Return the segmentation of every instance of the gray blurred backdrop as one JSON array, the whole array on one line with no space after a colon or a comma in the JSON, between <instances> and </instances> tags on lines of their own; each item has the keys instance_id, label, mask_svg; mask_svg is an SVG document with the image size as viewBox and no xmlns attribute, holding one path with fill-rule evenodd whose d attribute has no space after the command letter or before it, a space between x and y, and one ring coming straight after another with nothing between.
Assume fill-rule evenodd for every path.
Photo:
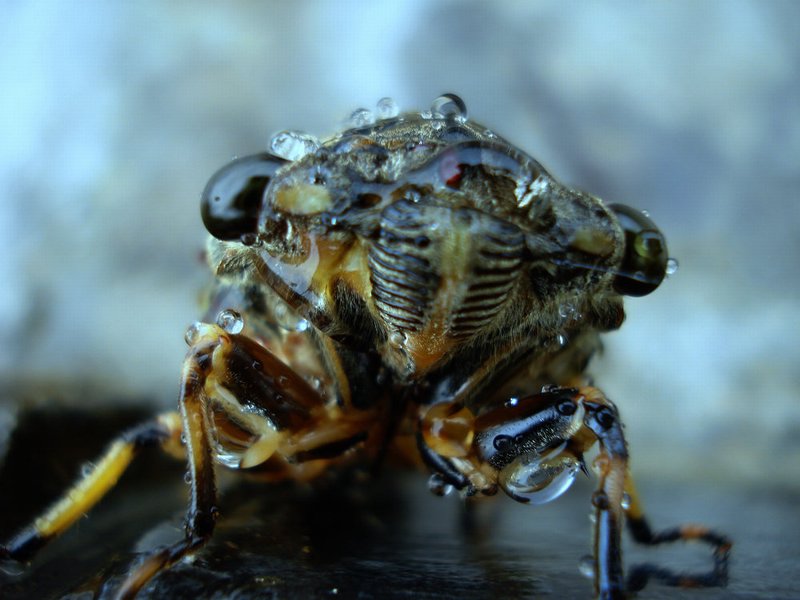
<instances>
[{"instance_id":1,"label":"gray blurred backdrop","mask_svg":"<svg viewBox=\"0 0 800 600\"><path fill-rule=\"evenodd\" d=\"M800 488L798 260L800 253L800 68L800 3L724 0L701 2L304 2L28 2L2 1L0 69L0 375L5 390L28 386L79 386L100 382L123 396L148 398L167 407L175 403L185 328L196 318L196 297L209 278L199 257L206 237L198 212L199 195L209 175L232 157L265 149L273 132L296 127L321 136L333 132L352 110L391 95L403 109L426 108L440 92L456 92L466 100L471 116L527 150L561 180L610 200L646 209L666 234L681 268L653 296L629 301L627 324L606 338L607 353L593 363L596 380L619 404L626 420L636 472L646 478L702 478L753 485L779 482ZM13 417L15 394L4 393L0 402L3 420Z\"/></svg>"}]
</instances>

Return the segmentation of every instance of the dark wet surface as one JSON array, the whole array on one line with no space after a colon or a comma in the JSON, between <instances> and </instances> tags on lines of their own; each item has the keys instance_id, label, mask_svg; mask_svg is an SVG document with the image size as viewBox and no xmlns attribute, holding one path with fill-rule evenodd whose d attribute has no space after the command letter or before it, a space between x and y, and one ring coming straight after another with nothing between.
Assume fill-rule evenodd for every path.
<instances>
[{"instance_id":1,"label":"dark wet surface","mask_svg":"<svg viewBox=\"0 0 800 600\"><path fill-rule=\"evenodd\" d=\"M471 533L464 528L464 511L457 497L437 498L428 492L424 475L389 471L373 482L341 482L318 491L227 480L220 505L223 514L212 542L191 562L185 562L162 574L144 589L139 598L455 598L589 598L591 584L578 573L578 560L590 550L589 481L580 481L566 496L549 505L531 508L516 504L504 497L479 503ZM62 537L47 547L27 569L7 564L0 565L0 598L106 598L140 551L178 538L186 491L181 464L154 452L144 455L103 503ZM653 584L638 595L642 598L687 598L705 600L760 598L800 598L795 580L800 576L800 492L742 489L699 482L668 485L642 475L641 490L655 528L690 521L708 523L736 540L728 589L676 590ZM34 514L69 483L84 461L91 460L115 432L146 415L136 410L117 409L112 412L38 411L22 414L0 473L0 536L5 537ZM646 560L699 571L710 565L709 553L702 546L643 549L627 544L627 562Z\"/></svg>"}]
</instances>

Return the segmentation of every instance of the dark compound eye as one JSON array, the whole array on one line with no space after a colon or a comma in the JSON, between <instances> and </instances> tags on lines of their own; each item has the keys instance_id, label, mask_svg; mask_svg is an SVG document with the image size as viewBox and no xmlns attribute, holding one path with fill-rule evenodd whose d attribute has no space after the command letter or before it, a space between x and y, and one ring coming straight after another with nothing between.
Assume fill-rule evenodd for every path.
<instances>
[{"instance_id":1,"label":"dark compound eye","mask_svg":"<svg viewBox=\"0 0 800 600\"><path fill-rule=\"evenodd\" d=\"M245 234L256 234L260 207L265 190L276 171L288 161L266 153L262 153L236 159L222 168L214 174L204 189L201 199L201 215L205 226L211 235L221 240L240 240Z\"/></svg>"},{"instance_id":2,"label":"dark compound eye","mask_svg":"<svg viewBox=\"0 0 800 600\"><path fill-rule=\"evenodd\" d=\"M664 278L667 269L668 253L665 238L654 223L641 212L624 205L615 204L608 207L614 211L625 234L625 247L624 256L613 284L616 291L627 296L644 296L655 290Z\"/></svg>"}]
</instances>

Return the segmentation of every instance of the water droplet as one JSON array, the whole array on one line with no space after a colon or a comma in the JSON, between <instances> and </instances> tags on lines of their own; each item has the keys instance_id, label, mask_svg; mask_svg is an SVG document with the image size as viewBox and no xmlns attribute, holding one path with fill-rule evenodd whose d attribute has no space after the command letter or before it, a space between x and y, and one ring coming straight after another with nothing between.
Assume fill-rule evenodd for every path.
<instances>
[{"instance_id":1,"label":"water droplet","mask_svg":"<svg viewBox=\"0 0 800 600\"><path fill-rule=\"evenodd\" d=\"M191 484L192 480L191 472L187 471L184 474L183 479L186 484Z\"/></svg>"},{"instance_id":2,"label":"water droplet","mask_svg":"<svg viewBox=\"0 0 800 600\"><path fill-rule=\"evenodd\" d=\"M376 106L377 110L377 114L380 119L384 119L396 117L399 113L399 107L393 98L389 97L383 97L378 101Z\"/></svg>"},{"instance_id":3,"label":"water droplet","mask_svg":"<svg viewBox=\"0 0 800 600\"><path fill-rule=\"evenodd\" d=\"M330 593L333 595L338 595L339 591L338 588L334 588L336 587L332 588L331 587Z\"/></svg>"},{"instance_id":4,"label":"water droplet","mask_svg":"<svg viewBox=\"0 0 800 600\"><path fill-rule=\"evenodd\" d=\"M649 211L645 210L641 210L640 212L644 217L649 218L650 216L650 215Z\"/></svg>"},{"instance_id":5,"label":"water droplet","mask_svg":"<svg viewBox=\"0 0 800 600\"><path fill-rule=\"evenodd\" d=\"M217 325L223 329L228 333L233 334L239 334L243 329L244 325L244 321L241 314L231 309L225 309L218 314L216 321Z\"/></svg>"},{"instance_id":6,"label":"water droplet","mask_svg":"<svg viewBox=\"0 0 800 600\"><path fill-rule=\"evenodd\" d=\"M556 338L556 340L559 346L563 347L567 344L569 340L568 336L564 333L559 333Z\"/></svg>"},{"instance_id":7,"label":"water droplet","mask_svg":"<svg viewBox=\"0 0 800 600\"><path fill-rule=\"evenodd\" d=\"M597 518L595 513L594 512L590 512L588 516L589 518L590 523L594 524L597 522Z\"/></svg>"},{"instance_id":8,"label":"water droplet","mask_svg":"<svg viewBox=\"0 0 800 600\"><path fill-rule=\"evenodd\" d=\"M624 493L622 497L621 502L620 504L622 509L626 511L630 508L631 504L631 498L629 494L628 493Z\"/></svg>"},{"instance_id":9,"label":"water droplet","mask_svg":"<svg viewBox=\"0 0 800 600\"><path fill-rule=\"evenodd\" d=\"M550 393L558 390L559 386L556 384L547 384L541 387L541 393Z\"/></svg>"},{"instance_id":10,"label":"water droplet","mask_svg":"<svg viewBox=\"0 0 800 600\"><path fill-rule=\"evenodd\" d=\"M510 397L505 403L506 408L507 407L512 407L516 406L519 402L519 398L517 397Z\"/></svg>"},{"instance_id":11,"label":"water droplet","mask_svg":"<svg viewBox=\"0 0 800 600\"><path fill-rule=\"evenodd\" d=\"M375 115L369 109L363 108L358 108L351 113L347 121L349 126L356 128L360 128L369 126L375 123Z\"/></svg>"},{"instance_id":12,"label":"water droplet","mask_svg":"<svg viewBox=\"0 0 800 600\"><path fill-rule=\"evenodd\" d=\"M494 139L498 137L496 133L491 130L485 130L484 133L485 136L490 139Z\"/></svg>"},{"instance_id":13,"label":"water droplet","mask_svg":"<svg viewBox=\"0 0 800 600\"><path fill-rule=\"evenodd\" d=\"M444 479L442 475L438 473L433 473L428 480L428 488L434 495L442 497L452 493L453 489L453 486L447 483Z\"/></svg>"},{"instance_id":14,"label":"water droplet","mask_svg":"<svg viewBox=\"0 0 800 600\"><path fill-rule=\"evenodd\" d=\"M5 560L0 561L0 572L11 577L18 577L27 571L25 562L18 562L14 560ZM90 598L94 597L93 593L89 592Z\"/></svg>"},{"instance_id":15,"label":"water droplet","mask_svg":"<svg viewBox=\"0 0 800 600\"><path fill-rule=\"evenodd\" d=\"M195 344L199 338L201 333L202 323L196 320L185 332L184 339L187 345L191 346Z\"/></svg>"},{"instance_id":16,"label":"water droplet","mask_svg":"<svg viewBox=\"0 0 800 600\"><path fill-rule=\"evenodd\" d=\"M580 559L578 567L581 574L586 578L593 579L595 574L595 561L591 555L585 555Z\"/></svg>"},{"instance_id":17,"label":"water droplet","mask_svg":"<svg viewBox=\"0 0 800 600\"><path fill-rule=\"evenodd\" d=\"M82 477L87 477L91 474L95 467L94 463L89 462L85 462L81 467L80 472Z\"/></svg>"},{"instance_id":18,"label":"water droplet","mask_svg":"<svg viewBox=\"0 0 800 600\"><path fill-rule=\"evenodd\" d=\"M292 130L285 130L277 133L273 136L270 142L270 149L272 153L279 157L292 161L297 160L308 154L315 152L319 147L320 144L318 139L311 135L300 131Z\"/></svg>"},{"instance_id":19,"label":"water droplet","mask_svg":"<svg viewBox=\"0 0 800 600\"><path fill-rule=\"evenodd\" d=\"M468 116L467 108L463 100L458 96L452 93L448 93L440 96L434 100L431 106L431 112L433 116L438 117L451 118L462 122L467 120Z\"/></svg>"},{"instance_id":20,"label":"water droplet","mask_svg":"<svg viewBox=\"0 0 800 600\"><path fill-rule=\"evenodd\" d=\"M609 510L609 499L606 493L598 490L593 493L591 501L593 506L602 510Z\"/></svg>"},{"instance_id":21,"label":"water droplet","mask_svg":"<svg viewBox=\"0 0 800 600\"><path fill-rule=\"evenodd\" d=\"M315 376L311 376L307 378L307 383L316 391L321 391L323 386L323 382L321 378Z\"/></svg>"},{"instance_id":22,"label":"water droplet","mask_svg":"<svg viewBox=\"0 0 800 600\"><path fill-rule=\"evenodd\" d=\"M564 303L560 304L558 308L559 316L564 320L572 319L577 312L575 305L571 303Z\"/></svg>"},{"instance_id":23,"label":"water droplet","mask_svg":"<svg viewBox=\"0 0 800 600\"><path fill-rule=\"evenodd\" d=\"M308 320L305 319L301 319L297 321L297 323L294 329L298 332L303 332L308 330L310 326L310 324Z\"/></svg>"},{"instance_id":24,"label":"water droplet","mask_svg":"<svg viewBox=\"0 0 800 600\"><path fill-rule=\"evenodd\" d=\"M284 375L280 375L277 379L278 386L285 387L288 382L289 382L289 378L288 377Z\"/></svg>"},{"instance_id":25,"label":"water droplet","mask_svg":"<svg viewBox=\"0 0 800 600\"><path fill-rule=\"evenodd\" d=\"M396 331L389 335L389 340L392 345L399 346L404 345L407 339L406 335L400 331Z\"/></svg>"},{"instance_id":26,"label":"water droplet","mask_svg":"<svg viewBox=\"0 0 800 600\"><path fill-rule=\"evenodd\" d=\"M677 259L673 258L669 258L666 265L666 275L672 275L676 273L679 267L679 263Z\"/></svg>"},{"instance_id":27,"label":"water droplet","mask_svg":"<svg viewBox=\"0 0 800 600\"><path fill-rule=\"evenodd\" d=\"M434 115L431 111L421 111L419 116L423 119L427 120L432 119Z\"/></svg>"},{"instance_id":28,"label":"water droplet","mask_svg":"<svg viewBox=\"0 0 800 600\"><path fill-rule=\"evenodd\" d=\"M544 504L556 499L570 487L580 469L581 462L570 452L564 450L566 443L545 455L541 455L537 453L527 453L520 456L507 465L500 471L498 482L502 489L516 499L522 498L533 505Z\"/></svg>"}]
</instances>

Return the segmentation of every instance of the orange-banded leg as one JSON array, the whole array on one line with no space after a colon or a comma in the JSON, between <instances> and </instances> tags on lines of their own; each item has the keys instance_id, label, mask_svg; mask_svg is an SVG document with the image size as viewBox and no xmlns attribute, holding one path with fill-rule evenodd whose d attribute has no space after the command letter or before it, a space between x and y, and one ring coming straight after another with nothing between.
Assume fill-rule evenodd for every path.
<instances>
[{"instance_id":1,"label":"orange-banded leg","mask_svg":"<svg viewBox=\"0 0 800 600\"><path fill-rule=\"evenodd\" d=\"M629 501L626 516L628 529L635 541L647 545L656 545L677 541L701 541L712 547L714 563L712 570L702 573L678 573L651 563L637 564L628 569L627 586L628 591L637 591L643 589L651 578L670 586L685 587L716 587L725 586L728 581L728 565L732 542L728 537L702 525L687 524L654 532L649 525L632 479L629 474L626 484L626 492Z\"/></svg>"},{"instance_id":2,"label":"orange-banded leg","mask_svg":"<svg viewBox=\"0 0 800 600\"><path fill-rule=\"evenodd\" d=\"M470 495L477 493L492 494L499 488L519 502L537 504L551 501L566 490L579 470L584 469L583 454L597 443L600 451L593 465L598 476L598 486L592 497L595 516L592 568L596 596L603 599L625 599L626 592L640 589L651 576L673 585L696 586L716 586L725 584L730 543L725 537L698 526L688 526L653 534L646 522L628 470L628 452L620 419L614 405L595 387L553 388L523 398L515 398L476 416L456 401L430 407L420 420L419 448L423 458L441 482L452 485ZM701 575L681 575L649 565L633 568L626 588L621 547L623 523L626 517L636 541L652 544L678 540L701 540L714 547L715 566L711 573Z\"/></svg>"},{"instance_id":3,"label":"orange-banded leg","mask_svg":"<svg viewBox=\"0 0 800 600\"><path fill-rule=\"evenodd\" d=\"M6 543L0 546L0 557L21 561L28 560L49 541L62 533L87 512L113 487L135 457L142 449L153 446L160 446L172 454L182 454L180 446L181 420L177 413L170 412L125 431L109 445L104 454L84 476L45 512Z\"/></svg>"},{"instance_id":4,"label":"orange-banded leg","mask_svg":"<svg viewBox=\"0 0 800 600\"><path fill-rule=\"evenodd\" d=\"M622 425L615 407L598 389L588 387L579 389L586 412L585 423L597 438L601 450L594 464L599 478L598 488L593 495L592 502L595 508L594 557L595 594L601 599L625 598L625 591L641 590L650 578L656 578L669 585L688 587L721 586L727 584L728 558L732 544L729 539L702 526L684 526L653 533L648 524L628 470L628 453L622 430ZM623 513L627 519L629 529L637 542L652 545L680 540L700 540L714 548L714 567L710 572L699 574L682 574L650 564L636 566L631 569L627 584L623 579L623 568L621 552L621 532Z\"/></svg>"}]
</instances>

